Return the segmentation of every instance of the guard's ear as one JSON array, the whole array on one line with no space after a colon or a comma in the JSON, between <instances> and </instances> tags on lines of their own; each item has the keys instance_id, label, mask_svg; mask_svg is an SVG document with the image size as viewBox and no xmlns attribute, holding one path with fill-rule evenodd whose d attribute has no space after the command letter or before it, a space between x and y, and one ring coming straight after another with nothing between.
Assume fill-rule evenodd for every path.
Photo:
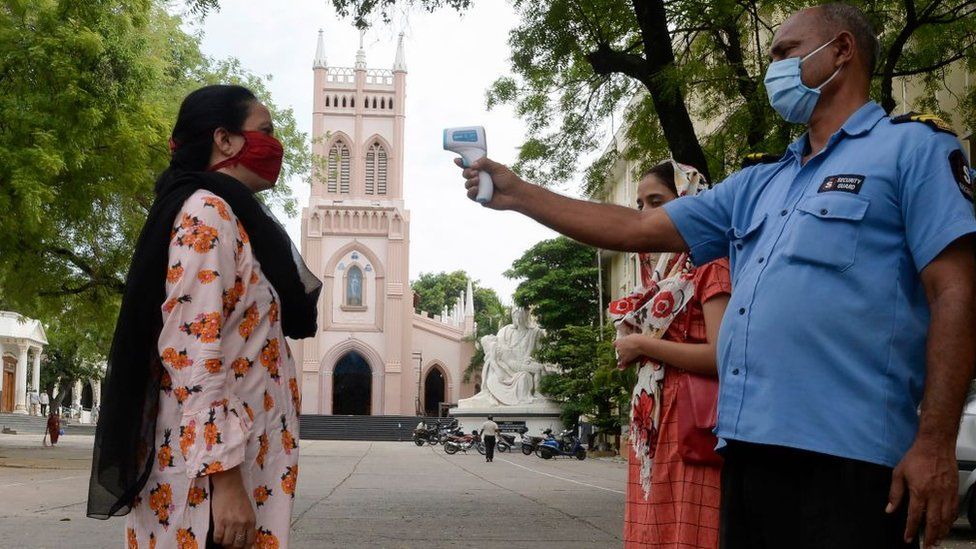
<instances>
[{"instance_id":1,"label":"guard's ear","mask_svg":"<svg viewBox=\"0 0 976 549\"><path fill-rule=\"evenodd\" d=\"M836 48L837 54L835 61L835 68L850 63L852 59L856 56L858 47L856 40L852 33L844 29L837 37L833 45Z\"/></svg>"}]
</instances>

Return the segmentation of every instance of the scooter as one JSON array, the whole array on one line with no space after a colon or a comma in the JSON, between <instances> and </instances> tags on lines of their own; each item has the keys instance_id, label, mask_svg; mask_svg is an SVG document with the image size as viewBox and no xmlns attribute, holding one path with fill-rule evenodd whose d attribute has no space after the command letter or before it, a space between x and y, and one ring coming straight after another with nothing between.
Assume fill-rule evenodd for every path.
<instances>
[{"instance_id":1,"label":"scooter","mask_svg":"<svg viewBox=\"0 0 976 549\"><path fill-rule=\"evenodd\" d=\"M544 441L552 438L552 430L548 428L543 431L544 436L533 436L522 433L521 450L523 454L528 456L535 452L540 444Z\"/></svg>"},{"instance_id":2,"label":"scooter","mask_svg":"<svg viewBox=\"0 0 976 549\"><path fill-rule=\"evenodd\" d=\"M547 460L557 456L572 456L580 460L586 459L586 451L578 437L574 434L573 430L565 430L556 437L551 438L544 441L539 445L536 451L536 455L541 458Z\"/></svg>"}]
</instances>

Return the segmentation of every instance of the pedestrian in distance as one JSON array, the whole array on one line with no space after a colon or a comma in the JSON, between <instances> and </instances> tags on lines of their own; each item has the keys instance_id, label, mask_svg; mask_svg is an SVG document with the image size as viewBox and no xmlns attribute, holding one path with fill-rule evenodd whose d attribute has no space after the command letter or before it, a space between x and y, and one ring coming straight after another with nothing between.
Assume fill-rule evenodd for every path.
<instances>
[{"instance_id":1,"label":"pedestrian in distance","mask_svg":"<svg viewBox=\"0 0 976 549\"><path fill-rule=\"evenodd\" d=\"M30 415L40 415L40 401L39 396L37 390L29 392Z\"/></svg>"},{"instance_id":2,"label":"pedestrian in distance","mask_svg":"<svg viewBox=\"0 0 976 549\"><path fill-rule=\"evenodd\" d=\"M48 417L46 423L44 445L47 446L46 441L49 437L52 446L57 444L61 432L60 417L56 409L52 408L51 412Z\"/></svg>"},{"instance_id":3,"label":"pedestrian in distance","mask_svg":"<svg viewBox=\"0 0 976 549\"><path fill-rule=\"evenodd\" d=\"M43 417L47 416L47 412L50 402L50 397L46 391L42 391L39 396L39 401L41 409L41 416Z\"/></svg>"},{"instance_id":4,"label":"pedestrian in distance","mask_svg":"<svg viewBox=\"0 0 976 549\"><path fill-rule=\"evenodd\" d=\"M483 157L462 171L469 198L476 199L480 170L490 173L495 189L487 208L518 211L576 240L599 248L635 252L688 252L695 266L729 256L734 289L720 330L717 349L720 392L716 431L723 460L719 544L726 549L766 547L894 548L919 546L921 531L927 548L946 537L957 515L958 481L955 444L963 402L976 358L976 251L972 177L959 141L948 126L931 116L890 116L868 96L880 45L870 22L860 10L847 4L826 4L793 13L773 35L765 85L772 108L787 121L807 126L781 157L743 169L703 193L640 212L623 207L571 199L526 182L499 163Z\"/></svg>"},{"instance_id":5,"label":"pedestrian in distance","mask_svg":"<svg viewBox=\"0 0 976 549\"><path fill-rule=\"evenodd\" d=\"M492 462L493 460L497 434L499 429L498 425L493 420L493 416L489 415L486 420L482 425L480 430L482 439L486 452L486 462Z\"/></svg>"}]
</instances>

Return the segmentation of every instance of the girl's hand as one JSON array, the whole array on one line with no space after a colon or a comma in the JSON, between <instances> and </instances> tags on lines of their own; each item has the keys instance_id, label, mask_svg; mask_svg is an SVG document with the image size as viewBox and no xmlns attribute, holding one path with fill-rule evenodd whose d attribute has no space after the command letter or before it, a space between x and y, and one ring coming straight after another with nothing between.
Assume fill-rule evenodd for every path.
<instances>
[{"instance_id":1,"label":"girl's hand","mask_svg":"<svg viewBox=\"0 0 976 549\"><path fill-rule=\"evenodd\" d=\"M232 548L252 548L256 535L256 515L240 474L238 467L229 470L211 475L212 489L213 537L215 542L223 547Z\"/></svg>"},{"instance_id":2,"label":"girl's hand","mask_svg":"<svg viewBox=\"0 0 976 549\"><path fill-rule=\"evenodd\" d=\"M618 363L617 365L618 369L624 370L634 365L635 362L646 355L644 343L647 338L641 334L632 334L617 339L614 344L617 354Z\"/></svg>"}]
</instances>

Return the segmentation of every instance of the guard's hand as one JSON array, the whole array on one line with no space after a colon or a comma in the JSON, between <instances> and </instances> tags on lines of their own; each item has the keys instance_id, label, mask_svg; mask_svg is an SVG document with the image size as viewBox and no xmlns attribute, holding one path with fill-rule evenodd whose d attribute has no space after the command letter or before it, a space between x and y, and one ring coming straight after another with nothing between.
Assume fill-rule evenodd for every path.
<instances>
[{"instance_id":1,"label":"guard's hand","mask_svg":"<svg viewBox=\"0 0 976 549\"><path fill-rule=\"evenodd\" d=\"M471 167L465 169L460 158L455 158L455 163L460 167L464 168L462 174L466 181L465 186L469 200L475 200L478 193L479 179L479 172L483 170L491 175L494 187L492 200L484 205L490 208L498 210L512 210L517 203L517 194L527 183L521 179L506 166L485 157L472 163Z\"/></svg>"},{"instance_id":2,"label":"guard's hand","mask_svg":"<svg viewBox=\"0 0 976 549\"><path fill-rule=\"evenodd\" d=\"M617 358L617 369L624 370L634 365L638 359L644 356L643 341L645 336L641 334L632 334L616 339L613 344L616 350Z\"/></svg>"},{"instance_id":3,"label":"guard's hand","mask_svg":"<svg viewBox=\"0 0 976 549\"><path fill-rule=\"evenodd\" d=\"M924 519L925 531L924 548L937 546L948 533L957 516L958 494L958 472L953 441L942 442L918 438L894 470L886 513L894 513L907 497L908 513L904 538L907 544L915 538Z\"/></svg>"},{"instance_id":4,"label":"guard's hand","mask_svg":"<svg viewBox=\"0 0 976 549\"><path fill-rule=\"evenodd\" d=\"M240 549L253 547L256 536L256 515L240 474L239 467L211 475L212 489L213 538L216 543L226 548Z\"/></svg>"}]
</instances>

